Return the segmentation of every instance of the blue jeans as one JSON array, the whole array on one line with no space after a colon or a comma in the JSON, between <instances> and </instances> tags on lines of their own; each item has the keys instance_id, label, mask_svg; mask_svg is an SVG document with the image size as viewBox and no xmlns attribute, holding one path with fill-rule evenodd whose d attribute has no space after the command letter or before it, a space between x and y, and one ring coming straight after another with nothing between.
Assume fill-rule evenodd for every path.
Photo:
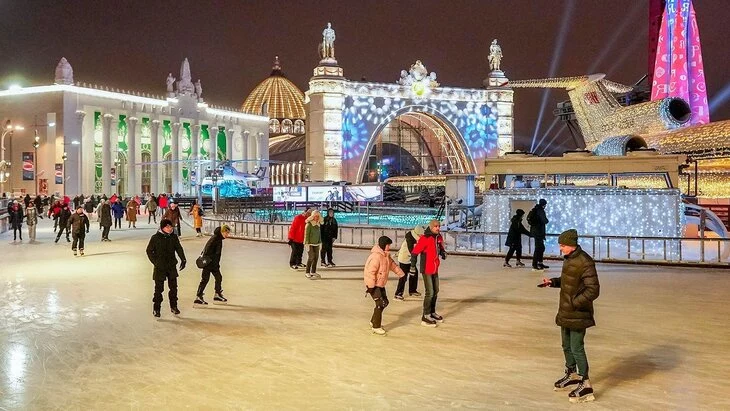
<instances>
[{"instance_id":1,"label":"blue jeans","mask_svg":"<svg viewBox=\"0 0 730 411\"><path fill-rule=\"evenodd\" d=\"M423 316L430 316L430 314L435 313L436 302L439 290L439 281L438 274L430 275L423 274L422 276L424 284L425 289L425 293L423 303Z\"/></svg>"}]
</instances>

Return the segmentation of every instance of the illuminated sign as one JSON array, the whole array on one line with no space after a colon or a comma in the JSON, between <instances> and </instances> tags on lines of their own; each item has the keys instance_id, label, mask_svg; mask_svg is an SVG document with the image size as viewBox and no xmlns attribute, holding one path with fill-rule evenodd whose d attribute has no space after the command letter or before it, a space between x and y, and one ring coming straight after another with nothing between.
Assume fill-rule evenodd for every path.
<instances>
[{"instance_id":1,"label":"illuminated sign","mask_svg":"<svg viewBox=\"0 0 730 411\"><path fill-rule=\"evenodd\" d=\"M380 202L383 198L382 186L378 185L352 185L348 186L345 186L345 193L344 197L345 201L372 202Z\"/></svg>"},{"instance_id":2,"label":"illuminated sign","mask_svg":"<svg viewBox=\"0 0 730 411\"><path fill-rule=\"evenodd\" d=\"M303 202L307 201L307 187L273 187L273 202Z\"/></svg>"},{"instance_id":3,"label":"illuminated sign","mask_svg":"<svg viewBox=\"0 0 730 411\"><path fill-rule=\"evenodd\" d=\"M342 201L344 196L343 187L339 186L308 186L308 196L307 194L308 201Z\"/></svg>"}]
</instances>

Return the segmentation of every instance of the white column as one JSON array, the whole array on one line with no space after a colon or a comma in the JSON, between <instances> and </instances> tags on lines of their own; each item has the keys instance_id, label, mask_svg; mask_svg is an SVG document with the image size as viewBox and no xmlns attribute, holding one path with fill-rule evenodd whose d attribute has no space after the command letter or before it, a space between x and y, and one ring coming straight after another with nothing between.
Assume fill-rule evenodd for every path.
<instances>
[{"instance_id":1,"label":"white column","mask_svg":"<svg viewBox=\"0 0 730 411\"><path fill-rule=\"evenodd\" d=\"M159 164L161 156L159 138L160 120L153 120L151 124L151 162L154 163L150 165L151 174L150 178L151 186L150 191L155 194L159 194L160 183L159 176L159 170L160 164Z\"/></svg>"},{"instance_id":2,"label":"white column","mask_svg":"<svg viewBox=\"0 0 730 411\"><path fill-rule=\"evenodd\" d=\"M217 137L219 129L217 126L209 127L209 131L208 150L209 156L211 169L214 170L217 166Z\"/></svg>"},{"instance_id":3,"label":"white column","mask_svg":"<svg viewBox=\"0 0 730 411\"><path fill-rule=\"evenodd\" d=\"M200 137L200 125L195 123L192 127L191 142L190 141L191 147L191 159L195 160L199 160Z\"/></svg>"},{"instance_id":4,"label":"white column","mask_svg":"<svg viewBox=\"0 0 730 411\"><path fill-rule=\"evenodd\" d=\"M172 162L172 174L171 182L172 194L179 192L178 188L180 187L181 179L180 165L179 161L181 156L180 155L180 146L179 142L180 138L180 131L181 125L178 121L172 124L171 146Z\"/></svg>"},{"instance_id":5,"label":"white column","mask_svg":"<svg viewBox=\"0 0 730 411\"><path fill-rule=\"evenodd\" d=\"M78 135L78 140L80 144L76 145L78 155L77 157L76 172L78 179L76 187L76 192L71 192L73 196L80 194L87 188L87 184L85 184L86 177L83 173L83 164L84 160L83 151L83 147L89 143L84 144L83 133L83 124L86 113L78 109L75 113L76 114ZM72 137L71 140L77 140ZM93 182L93 174L91 178ZM93 141L91 143L93 147Z\"/></svg>"},{"instance_id":6,"label":"white column","mask_svg":"<svg viewBox=\"0 0 730 411\"><path fill-rule=\"evenodd\" d=\"M233 127L230 127L226 129L226 159L230 161L230 160L234 160L233 149L233 137L235 132L236 131L231 128Z\"/></svg>"},{"instance_id":7,"label":"white column","mask_svg":"<svg viewBox=\"0 0 730 411\"><path fill-rule=\"evenodd\" d=\"M241 133L242 160L244 160L242 170L243 172L248 173L250 168L249 167L250 163L248 146L249 144L249 137L250 133L247 129Z\"/></svg>"},{"instance_id":8,"label":"white column","mask_svg":"<svg viewBox=\"0 0 730 411\"><path fill-rule=\"evenodd\" d=\"M111 173L112 161L111 159L112 151L116 151L111 142L111 127L114 116L108 113L103 115L102 120L102 193L107 195L109 198L113 193L111 182Z\"/></svg>"},{"instance_id":9,"label":"white column","mask_svg":"<svg viewBox=\"0 0 730 411\"><path fill-rule=\"evenodd\" d=\"M128 180L127 189L132 197L140 193L140 183L138 178L140 169L138 155L138 144L136 132L136 127L139 120L135 117L128 117L128 135L127 139L128 147Z\"/></svg>"}]
</instances>

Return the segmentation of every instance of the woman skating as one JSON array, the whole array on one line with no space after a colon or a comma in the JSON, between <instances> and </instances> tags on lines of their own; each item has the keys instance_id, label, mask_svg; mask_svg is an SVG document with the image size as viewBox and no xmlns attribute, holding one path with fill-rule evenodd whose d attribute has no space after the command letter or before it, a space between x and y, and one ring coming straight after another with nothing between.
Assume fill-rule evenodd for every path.
<instances>
[{"instance_id":1,"label":"woman skating","mask_svg":"<svg viewBox=\"0 0 730 411\"><path fill-rule=\"evenodd\" d=\"M208 264L202 268L201 279L197 292L196 298L194 302L195 306L203 306L208 304L204 299L204 292L212 273L215 280L215 288L214 303L224 303L228 300L222 295L222 275L220 271L220 263L222 251L223 240L229 236L230 230L229 226L225 225L216 228L212 237L207 242L201 255L209 260Z\"/></svg>"},{"instance_id":2,"label":"woman skating","mask_svg":"<svg viewBox=\"0 0 730 411\"><path fill-rule=\"evenodd\" d=\"M196 237L201 237L202 235L201 231L202 225L203 220L202 219L203 214L201 206L197 204L197 200L193 200L193 205L189 211L188 215L193 217L193 227L196 232Z\"/></svg>"},{"instance_id":3,"label":"woman skating","mask_svg":"<svg viewBox=\"0 0 730 411\"><path fill-rule=\"evenodd\" d=\"M133 227L131 228L136 228L136 224L139 204L135 199L130 199L126 206L126 213L128 224L128 228Z\"/></svg>"},{"instance_id":4,"label":"woman skating","mask_svg":"<svg viewBox=\"0 0 730 411\"><path fill-rule=\"evenodd\" d=\"M322 277L316 273L317 267L317 262L319 255L321 244L321 225L323 221L321 214L318 210L314 210L306 220L304 240L304 244L308 254L305 276L310 279L319 279Z\"/></svg>"}]
</instances>

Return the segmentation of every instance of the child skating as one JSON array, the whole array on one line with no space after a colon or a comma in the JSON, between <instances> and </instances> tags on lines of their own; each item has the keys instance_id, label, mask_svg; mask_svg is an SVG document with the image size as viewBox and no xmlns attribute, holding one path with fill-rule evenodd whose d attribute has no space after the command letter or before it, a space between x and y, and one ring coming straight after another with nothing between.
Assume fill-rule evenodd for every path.
<instances>
[{"instance_id":1,"label":"child skating","mask_svg":"<svg viewBox=\"0 0 730 411\"><path fill-rule=\"evenodd\" d=\"M382 328L382 313L389 303L385 287L387 283L389 272L393 272L397 274L399 278L405 276L405 274L389 254L392 241L388 236L383 236L378 239L378 244L371 249L371 253L366 262L364 272L364 281L367 288L367 293L374 299L375 305L370 324L373 333L380 335L385 335L386 331Z\"/></svg>"}]
</instances>

